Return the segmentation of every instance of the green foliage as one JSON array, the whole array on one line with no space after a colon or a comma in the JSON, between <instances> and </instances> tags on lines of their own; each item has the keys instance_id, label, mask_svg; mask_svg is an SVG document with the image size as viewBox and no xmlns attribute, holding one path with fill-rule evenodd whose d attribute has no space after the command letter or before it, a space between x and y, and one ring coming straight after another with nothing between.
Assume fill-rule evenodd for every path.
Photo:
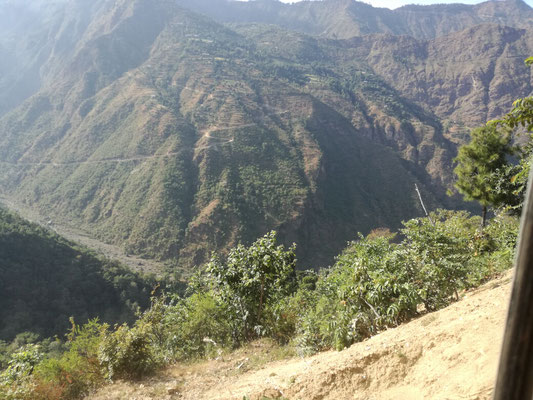
<instances>
[{"instance_id":1,"label":"green foliage","mask_svg":"<svg viewBox=\"0 0 533 400\"><path fill-rule=\"evenodd\" d=\"M32 383L31 376L35 367L42 360L43 356L38 345L29 344L21 348L12 355L7 368L0 375L0 399L6 399L29 398L32 388Z\"/></svg>"},{"instance_id":2,"label":"green foliage","mask_svg":"<svg viewBox=\"0 0 533 400\"><path fill-rule=\"evenodd\" d=\"M405 268L411 271L411 277L416 289L418 298L423 302L427 310L436 310L448 304L453 294L457 297L457 291L464 286L467 269L467 262L475 251L476 239L479 235L477 228L479 223L477 218L470 218L466 212L452 212L442 210L431 215L432 223L428 218L411 220L405 223L401 232L405 238L401 245L404 251L399 258L405 263Z\"/></svg>"},{"instance_id":3,"label":"green foliage","mask_svg":"<svg viewBox=\"0 0 533 400\"><path fill-rule=\"evenodd\" d=\"M519 150L520 161L517 165L509 163L501 167L496 173L497 181L494 187L495 192L507 199L503 205L518 215L522 209L533 153L533 97L528 97L517 99L513 104L512 110L501 119L487 122L487 127L494 128L501 126L514 130L520 126L526 129L529 133L528 141ZM530 57L525 60L526 65L533 66L533 57Z\"/></svg>"},{"instance_id":4,"label":"green foliage","mask_svg":"<svg viewBox=\"0 0 533 400\"><path fill-rule=\"evenodd\" d=\"M91 252L67 241L54 233L35 224L30 223L0 207L0 293L0 338L11 340L20 332L30 331L45 337L63 333L69 328L69 316L74 316L76 320L84 321L98 316L110 323L126 321L132 321L137 307L146 308L149 304L149 290L153 282L140 276L115 262L100 258Z\"/></svg>"},{"instance_id":5,"label":"green foliage","mask_svg":"<svg viewBox=\"0 0 533 400\"><path fill-rule=\"evenodd\" d=\"M209 357L217 355L224 348L233 346L232 335L232 321L228 316L226 307L208 291L199 291L184 299L178 298L168 304L164 304L163 300L159 300L159 308L153 308L146 314L152 314L152 318L158 314L159 325L162 329L162 333L159 337L158 345L161 353L165 355L167 361Z\"/></svg>"},{"instance_id":6,"label":"green foliage","mask_svg":"<svg viewBox=\"0 0 533 400\"><path fill-rule=\"evenodd\" d=\"M416 314L417 296L412 284L408 279L410 271L398 262L395 250L397 245L390 242L391 236L368 238L360 236L360 240L349 243L331 270L318 281L316 291L316 303L309 309L309 313L302 318L303 323L299 330L298 345L307 353L330 347L340 349L375 333L387 326L393 326L411 317Z\"/></svg>"},{"instance_id":7,"label":"green foliage","mask_svg":"<svg viewBox=\"0 0 533 400\"><path fill-rule=\"evenodd\" d=\"M85 325L78 325L71 319L72 328L67 335L66 351L58 357L50 357L44 360L37 366L34 376L35 392L41 394L44 398L48 398L75 399L87 394L91 389L100 385L104 382L104 375L98 359L98 352L103 338L108 329L108 325L99 323L96 319L88 321Z\"/></svg>"},{"instance_id":8,"label":"green foliage","mask_svg":"<svg viewBox=\"0 0 533 400\"><path fill-rule=\"evenodd\" d=\"M475 238L474 254L469 258L465 285L467 287L476 287L503 271L512 267L519 227L518 220L514 217L501 213L492 219L481 235L477 235Z\"/></svg>"},{"instance_id":9,"label":"green foliage","mask_svg":"<svg viewBox=\"0 0 533 400\"><path fill-rule=\"evenodd\" d=\"M247 341L262 336L269 336L283 343L288 342L292 336L296 320L289 295L295 288L295 260L293 248L287 250L276 244L276 234L271 232L248 247L239 245L231 251L224 262L215 256L206 266L205 271L192 278L189 290L190 295L185 298L176 297L156 299L151 308L144 313L140 320L153 320L153 325L158 327L158 333L153 335L153 343L165 362L195 358L216 357L227 348L234 348Z\"/></svg>"},{"instance_id":10,"label":"green foliage","mask_svg":"<svg viewBox=\"0 0 533 400\"><path fill-rule=\"evenodd\" d=\"M530 132L533 132L533 97L527 97L525 98L517 99L513 104L512 110L506 116L502 122L512 128L518 127L520 125Z\"/></svg>"},{"instance_id":11,"label":"green foliage","mask_svg":"<svg viewBox=\"0 0 533 400\"><path fill-rule=\"evenodd\" d=\"M392 235L370 235L348 244L333 267L319 278L316 287L297 323L297 334L295 341L302 353L307 354L326 348L341 349L380 331L408 320L419 313L422 305L426 311L433 311L445 306L457 298L459 290L476 286L498 273L511 266L518 225L516 218L501 216L493 220L482 234L478 231L479 217L471 217L465 212L456 212L440 210L427 218L414 219L406 222L400 232L403 238L400 243L391 243Z\"/></svg>"},{"instance_id":12,"label":"green foliage","mask_svg":"<svg viewBox=\"0 0 533 400\"><path fill-rule=\"evenodd\" d=\"M286 251L282 245L276 246L276 233L272 231L255 242L249 247L239 245L231 250L225 262L221 261L218 257L213 257L206 267L206 273L216 295L227 307L232 320L238 321L233 333L234 340L238 343L242 341L266 335L268 328L265 323L273 304L292 291L295 279L295 245Z\"/></svg>"},{"instance_id":13,"label":"green foliage","mask_svg":"<svg viewBox=\"0 0 533 400\"><path fill-rule=\"evenodd\" d=\"M106 379L137 379L154 371L161 364L153 346L153 325L143 319L139 319L131 329L125 323L112 332L105 335L100 346L98 354L98 359L105 372Z\"/></svg>"},{"instance_id":14,"label":"green foliage","mask_svg":"<svg viewBox=\"0 0 533 400\"><path fill-rule=\"evenodd\" d=\"M499 207L508 202L510 192L497 190L498 182L502 179L501 175L508 163L507 157L516 151L511 144L512 138L510 129L500 129L492 124L472 130L470 133L471 139L469 143L460 147L455 161L457 165L454 170L457 179L455 185L459 192L464 195L465 200L477 200L482 206L485 211L487 206Z\"/></svg>"},{"instance_id":15,"label":"green foliage","mask_svg":"<svg viewBox=\"0 0 533 400\"><path fill-rule=\"evenodd\" d=\"M187 298L167 294L152 300L151 307L142 313L131 327L123 323L112 328L95 320L79 326L73 322L62 354L53 353L51 343L41 346L26 343L37 340L35 334L25 333L18 336L16 342L24 347L12 352L5 371L0 374L0 400L31 399L77 399L109 379L138 379L173 361L219 356L224 352L259 337L269 337L280 343L292 342L303 355L330 348L342 349L380 331L407 321L422 312L439 309L457 298L460 290L477 286L496 274L511 266L518 228L517 218L502 214L493 219L481 234L478 230L479 217L470 217L468 213L439 210L429 217L407 221L400 231L401 241L388 231L377 231L350 243L338 257L334 266L317 274L309 271L295 273L294 249L277 245L275 232L271 232L247 247L240 245L231 251L224 262L214 256L204 270L191 279ZM0 343L6 357L9 353L7 343Z\"/></svg>"}]
</instances>

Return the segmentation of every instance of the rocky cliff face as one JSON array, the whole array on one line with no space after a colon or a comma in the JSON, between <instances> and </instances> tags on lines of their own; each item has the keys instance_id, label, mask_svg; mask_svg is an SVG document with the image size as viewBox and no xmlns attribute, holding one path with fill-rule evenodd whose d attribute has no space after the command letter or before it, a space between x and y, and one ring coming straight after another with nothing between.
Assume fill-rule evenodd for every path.
<instances>
[{"instance_id":1,"label":"rocky cliff face","mask_svg":"<svg viewBox=\"0 0 533 400\"><path fill-rule=\"evenodd\" d=\"M103 240L123 245L129 252L175 261L188 266L203 262L211 250L226 250L240 241L249 241L271 229L278 229L286 242L297 241L303 266L325 265L358 232L381 226L397 227L399 221L421 214L413 188L417 182L431 207L455 205L443 194L451 184L451 165L457 143L463 140L468 128L505 112L512 99L532 93L531 75L522 60L533 53L532 30L488 24L429 40L382 33L337 40L306 35L275 26L252 23L223 25L171 1L78 1L65 3L35 2L26 10L28 21L36 15L44 15L25 34L20 25L1 25L5 34L0 42L0 51L11 56L13 63L0 63L2 91L0 95L0 185L2 193L67 222L78 225ZM331 18L340 30L346 20L320 13L321 2L287 6L275 1L230 5L246 11L249 19L262 14L265 23L277 9L297 14L307 6L318 24ZM354 2L327 1L330 10L357 8L379 16L388 12ZM0 19L21 12L15 2L0 5ZM490 3L477 7L459 7L463 12L505 6ZM406 13L430 12L426 8L408 7L397 10ZM528 14L525 8L515 26L521 25ZM226 4L213 1L213 11ZM521 1L505 7L522 7ZM195 10L208 3L197 2Z\"/></svg>"}]
</instances>

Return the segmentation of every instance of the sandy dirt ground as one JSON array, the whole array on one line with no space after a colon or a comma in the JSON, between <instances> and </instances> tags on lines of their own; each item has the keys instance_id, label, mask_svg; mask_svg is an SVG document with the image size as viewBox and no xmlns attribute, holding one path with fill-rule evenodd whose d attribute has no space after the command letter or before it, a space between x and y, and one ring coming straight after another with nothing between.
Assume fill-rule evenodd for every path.
<instances>
[{"instance_id":1,"label":"sandy dirt ground","mask_svg":"<svg viewBox=\"0 0 533 400\"><path fill-rule=\"evenodd\" d=\"M166 399L209 400L275 398L315 400L339 399L370 400L416 400L420 399L477 400L491 399L510 292L512 274L510 272L474 291L463 293L460 301L440 311L426 315L405 325L384 332L341 352L330 351L306 358L293 358L254 366L254 359L260 352L264 355L274 350L263 342L258 342L245 349L219 359L191 365L174 365L155 377L137 383L117 382L101 389L86 400L126 399L131 400Z\"/></svg>"}]
</instances>

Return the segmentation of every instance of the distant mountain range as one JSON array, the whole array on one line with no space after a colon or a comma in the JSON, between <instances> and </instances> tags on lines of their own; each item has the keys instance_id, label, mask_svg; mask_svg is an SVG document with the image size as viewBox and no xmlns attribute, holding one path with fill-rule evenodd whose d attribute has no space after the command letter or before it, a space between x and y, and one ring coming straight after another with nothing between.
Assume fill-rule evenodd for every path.
<instances>
[{"instance_id":1,"label":"distant mountain range","mask_svg":"<svg viewBox=\"0 0 533 400\"><path fill-rule=\"evenodd\" d=\"M200 264L214 251L225 251L240 241L247 243L271 229L277 229L285 242L298 242L300 264L305 267L325 266L356 233L382 227L396 228L401 221L422 214L413 185L418 184L430 208L463 206L444 194L452 184L452 160L469 129L508 111L513 99L533 93L533 77L522 61L533 53L533 10L520 0L490 1L477 5L407 6L391 11L348 0L330 0L284 4L274 0L235 2L220 0L103 0L43 1L0 1L0 192L59 220L81 227L102 240L123 245L129 252L173 261L185 266Z\"/></svg>"},{"instance_id":2,"label":"distant mountain range","mask_svg":"<svg viewBox=\"0 0 533 400\"><path fill-rule=\"evenodd\" d=\"M275 0L236 1L232 0L177 0L183 7L206 15L220 22L227 23L255 23L272 24L287 29L310 35L338 39L347 39L359 36L377 33L386 33L394 35L407 35L419 39L431 39L485 23L492 23L519 28L531 28L533 24L533 10L523 0L486 1L477 5L451 4L440 4L429 6L407 5L394 10L383 8L375 8L363 2L348 0L303 1L292 4L285 4Z\"/></svg>"}]
</instances>

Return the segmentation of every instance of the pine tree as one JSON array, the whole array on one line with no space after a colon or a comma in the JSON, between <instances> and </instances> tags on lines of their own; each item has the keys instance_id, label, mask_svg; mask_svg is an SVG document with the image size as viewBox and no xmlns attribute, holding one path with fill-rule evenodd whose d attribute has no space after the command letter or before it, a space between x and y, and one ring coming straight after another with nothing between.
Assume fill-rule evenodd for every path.
<instances>
[{"instance_id":1,"label":"pine tree","mask_svg":"<svg viewBox=\"0 0 533 400\"><path fill-rule=\"evenodd\" d=\"M512 138L510 129L500 128L493 125L478 128L471 131L471 139L469 143L460 147L455 161L457 165L454 171L457 178L455 186L465 199L478 201L482 207L482 226L485 226L487 210L488 206L498 207L506 203L508 194L496 189L502 173L508 164L507 157L515 152L511 142Z\"/></svg>"}]
</instances>

